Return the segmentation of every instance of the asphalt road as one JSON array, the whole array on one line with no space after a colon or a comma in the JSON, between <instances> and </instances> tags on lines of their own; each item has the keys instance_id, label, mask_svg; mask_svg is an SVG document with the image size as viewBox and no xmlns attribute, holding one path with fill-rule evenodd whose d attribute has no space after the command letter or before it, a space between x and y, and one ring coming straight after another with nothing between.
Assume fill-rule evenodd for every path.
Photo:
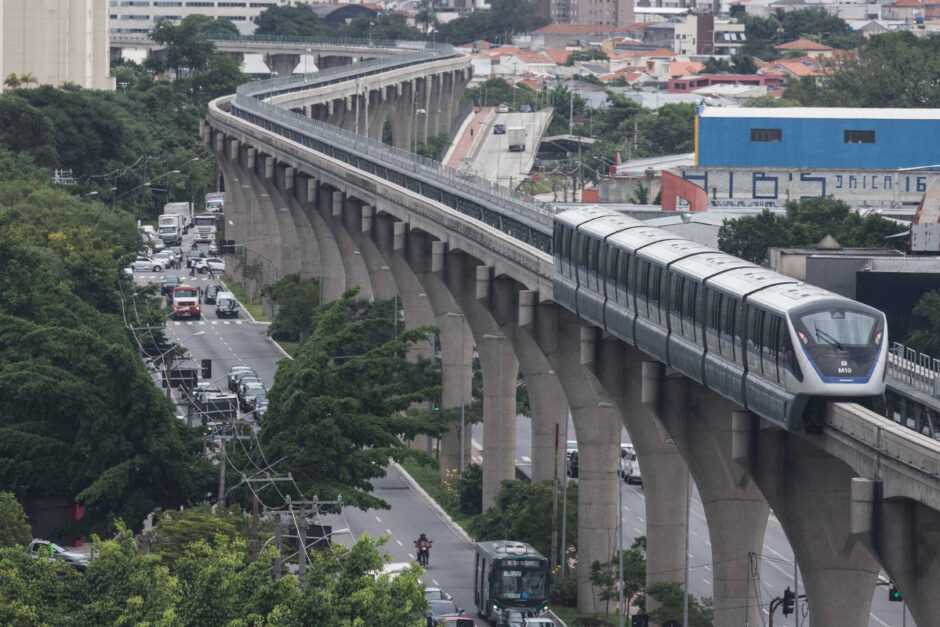
<instances>
[{"instance_id":1,"label":"asphalt road","mask_svg":"<svg viewBox=\"0 0 940 627\"><path fill-rule=\"evenodd\" d=\"M508 186L517 184L527 175L531 165L531 160L538 143L538 133L545 116L549 112L540 111L529 113L505 113L496 115L493 123L505 124L506 128L519 127L526 127L526 150L521 152L509 152L508 147L508 134L494 135L492 125L480 130L486 134L484 141L480 147L475 159L467 166L468 170L489 180Z\"/></svg>"}]
</instances>

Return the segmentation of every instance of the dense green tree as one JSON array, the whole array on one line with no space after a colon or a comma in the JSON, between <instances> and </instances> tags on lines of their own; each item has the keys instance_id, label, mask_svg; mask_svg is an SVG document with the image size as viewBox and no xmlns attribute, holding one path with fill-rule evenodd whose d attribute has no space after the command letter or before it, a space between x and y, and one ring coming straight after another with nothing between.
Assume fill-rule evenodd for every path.
<instances>
[{"instance_id":1,"label":"dense green tree","mask_svg":"<svg viewBox=\"0 0 940 627\"><path fill-rule=\"evenodd\" d=\"M59 158L55 143L54 129L51 121L38 109L30 105L28 101L12 93L5 93L0 98L0 131L2 131L2 145L10 151L28 153L39 166L54 167L58 164Z\"/></svg>"},{"instance_id":2,"label":"dense green tree","mask_svg":"<svg viewBox=\"0 0 940 627\"><path fill-rule=\"evenodd\" d=\"M337 31L339 36L365 40L369 37L371 21L371 34L373 41L402 40L417 40L423 38L421 32L408 24L404 15L399 13L386 13L371 19L364 16L356 17Z\"/></svg>"},{"instance_id":3,"label":"dense green tree","mask_svg":"<svg viewBox=\"0 0 940 627\"><path fill-rule=\"evenodd\" d=\"M388 458L399 460L414 456L426 458L401 442L422 433L440 434L442 423L433 417L406 412L412 405L440 397L439 386L432 386L427 362L407 360L408 352L416 342L427 340L432 328L405 329L392 338L392 312L377 317L384 309L354 298L357 290L351 290L317 312L312 333L303 344L294 360L281 362L269 395L270 405L260 437L268 459L285 459L276 467L281 473L291 472L303 492L331 500L341 495L345 503L358 507L389 507L385 501L371 494L372 480L385 475Z\"/></svg>"},{"instance_id":4,"label":"dense green tree","mask_svg":"<svg viewBox=\"0 0 940 627\"><path fill-rule=\"evenodd\" d=\"M151 547L153 552L161 557L164 563L172 566L185 552L189 545L204 540L210 540L221 534L233 540L250 541L250 520L239 507L213 508L204 502L200 504L183 510L172 510L161 512L159 516L155 516L154 527L151 536Z\"/></svg>"},{"instance_id":5,"label":"dense green tree","mask_svg":"<svg viewBox=\"0 0 940 627\"><path fill-rule=\"evenodd\" d=\"M794 246L809 247L816 246L826 235L832 235L843 247L887 247L904 243L887 239L891 235L904 231L904 227L877 214L862 217L846 203L831 196L806 198L786 202L786 215L775 214L767 209L757 215L725 220L718 231L719 249L758 264L766 263L768 247Z\"/></svg>"},{"instance_id":6,"label":"dense green tree","mask_svg":"<svg viewBox=\"0 0 940 627\"><path fill-rule=\"evenodd\" d=\"M684 596L682 585L677 582L656 582L647 587L644 595L637 596L637 605L645 612L647 597L654 600L660 605L655 609L649 612L651 620L659 624L669 620L675 620L681 622L683 616ZM688 598L688 627L713 627L713 612L711 598L705 598L699 599L689 593Z\"/></svg>"},{"instance_id":7,"label":"dense green tree","mask_svg":"<svg viewBox=\"0 0 940 627\"><path fill-rule=\"evenodd\" d=\"M738 22L745 24L745 42L741 49L741 53L764 60L776 59L779 55L774 47L785 42L783 29L777 15L771 15L766 18L745 14L737 16Z\"/></svg>"},{"instance_id":8,"label":"dense green tree","mask_svg":"<svg viewBox=\"0 0 940 627\"><path fill-rule=\"evenodd\" d=\"M236 25L230 20L224 17L214 18L204 15L196 14L189 17L196 25L200 34L207 38L216 39L237 38L240 34Z\"/></svg>"},{"instance_id":9,"label":"dense green tree","mask_svg":"<svg viewBox=\"0 0 940 627\"><path fill-rule=\"evenodd\" d=\"M905 341L907 345L923 353L935 356L940 356L940 290L931 290L924 293L915 306L913 311L914 315L919 317L926 322L926 328L913 329Z\"/></svg>"},{"instance_id":10,"label":"dense green tree","mask_svg":"<svg viewBox=\"0 0 940 627\"><path fill-rule=\"evenodd\" d=\"M284 340L296 342L304 340L313 328L312 313L320 304L319 278L303 278L297 273L293 273L279 279L277 283L267 289L266 293L277 305L277 313L267 333L276 340Z\"/></svg>"},{"instance_id":11,"label":"dense green tree","mask_svg":"<svg viewBox=\"0 0 940 627\"><path fill-rule=\"evenodd\" d=\"M642 156L665 155L692 152L694 148L694 129L695 107L694 103L665 104L654 113L641 116L639 123L639 137Z\"/></svg>"},{"instance_id":12,"label":"dense green tree","mask_svg":"<svg viewBox=\"0 0 940 627\"><path fill-rule=\"evenodd\" d=\"M530 32L548 24L550 21L540 16L533 3L528 0L492 0L490 11L477 11L438 26L438 32L442 40L456 44L461 44L479 40L508 43L512 34Z\"/></svg>"},{"instance_id":13,"label":"dense green tree","mask_svg":"<svg viewBox=\"0 0 940 627\"><path fill-rule=\"evenodd\" d=\"M846 22L823 8L808 7L789 11L778 11L776 16L783 30L784 41L789 41L816 36L823 38L832 36L849 34L850 28Z\"/></svg>"},{"instance_id":14,"label":"dense green tree","mask_svg":"<svg viewBox=\"0 0 940 627\"><path fill-rule=\"evenodd\" d=\"M739 74L755 74L758 69L753 57L745 54L736 54L731 57L732 67L732 72Z\"/></svg>"},{"instance_id":15,"label":"dense green tree","mask_svg":"<svg viewBox=\"0 0 940 627\"><path fill-rule=\"evenodd\" d=\"M417 154L424 157L434 160L441 160L446 152L451 142L450 138L448 134L439 134L429 138L427 143L417 143Z\"/></svg>"},{"instance_id":16,"label":"dense green tree","mask_svg":"<svg viewBox=\"0 0 940 627\"><path fill-rule=\"evenodd\" d=\"M630 549L625 549L622 553L624 609L630 607L634 596L638 594L644 587L646 582L646 563L645 548L646 542L645 535L635 539ZM621 559L616 552L608 562L595 561L591 564L590 582L599 589L598 599L605 602L604 615L609 614L609 607L610 601L619 601L619 590Z\"/></svg>"},{"instance_id":17,"label":"dense green tree","mask_svg":"<svg viewBox=\"0 0 940 627\"><path fill-rule=\"evenodd\" d=\"M197 71L207 67L214 48L213 44L209 42L204 31L207 17L195 14L184 18L178 25L169 20L160 20L151 31L150 37L153 41L164 46L161 56L164 69L173 70L177 79L181 76L184 70Z\"/></svg>"},{"instance_id":18,"label":"dense green tree","mask_svg":"<svg viewBox=\"0 0 940 627\"><path fill-rule=\"evenodd\" d=\"M801 102L786 98L778 98L771 95L758 96L760 97L745 99L741 106L746 107L762 108L785 107L796 107L801 106Z\"/></svg>"},{"instance_id":19,"label":"dense green tree","mask_svg":"<svg viewBox=\"0 0 940 627\"><path fill-rule=\"evenodd\" d=\"M860 39L853 36L846 22L823 9L809 7L790 11L779 8L774 14L764 17L744 15L738 17L738 21L745 24L746 41L741 51L744 54L766 60L776 59L780 56L774 46L799 39L807 39L819 41L829 46L850 49L855 48Z\"/></svg>"},{"instance_id":20,"label":"dense green tree","mask_svg":"<svg viewBox=\"0 0 940 627\"><path fill-rule=\"evenodd\" d=\"M917 108L940 107L940 86L935 79L935 72L931 69L940 65L940 46L936 45L936 36L919 37L907 31L898 31L870 37L858 51L859 58L847 60L836 66L832 66L825 81L803 80L796 82L787 90L787 97L798 100L805 106L884 107Z\"/></svg>"},{"instance_id":21,"label":"dense green tree","mask_svg":"<svg viewBox=\"0 0 940 627\"><path fill-rule=\"evenodd\" d=\"M255 35L289 37L314 37L327 34L332 30L322 23L310 4L300 3L294 5L278 6L271 6L261 13L255 19Z\"/></svg>"},{"instance_id":22,"label":"dense green tree","mask_svg":"<svg viewBox=\"0 0 940 627\"><path fill-rule=\"evenodd\" d=\"M569 67L573 66L576 62L600 60L609 60L608 54L603 50L595 48L589 48L584 50L577 50L572 52L567 58L564 64Z\"/></svg>"},{"instance_id":23,"label":"dense green tree","mask_svg":"<svg viewBox=\"0 0 940 627\"><path fill-rule=\"evenodd\" d=\"M31 529L23 509L12 492L0 492L0 547L21 547L26 545L32 537Z\"/></svg>"},{"instance_id":24,"label":"dense green tree","mask_svg":"<svg viewBox=\"0 0 940 627\"><path fill-rule=\"evenodd\" d=\"M544 555L549 555L551 546L551 536L553 517L553 481L546 481L534 483L518 480L503 480L498 494L496 506L488 509L471 520L468 530L477 540L507 539L529 543ZM568 504L567 508L566 547L577 547L577 489L575 483L570 483L567 492ZM560 492L558 498L558 518L556 528L560 536L562 508Z\"/></svg>"},{"instance_id":25,"label":"dense green tree","mask_svg":"<svg viewBox=\"0 0 940 627\"><path fill-rule=\"evenodd\" d=\"M788 246L792 240L792 234L786 217L765 209L760 214L733 219L725 219L718 231L718 246L720 250L757 264L765 264L767 260L768 248L774 246Z\"/></svg>"},{"instance_id":26,"label":"dense green tree","mask_svg":"<svg viewBox=\"0 0 940 627\"><path fill-rule=\"evenodd\" d=\"M698 74L711 74L728 73L731 69L728 59L717 57L709 57L706 61L703 68Z\"/></svg>"}]
</instances>

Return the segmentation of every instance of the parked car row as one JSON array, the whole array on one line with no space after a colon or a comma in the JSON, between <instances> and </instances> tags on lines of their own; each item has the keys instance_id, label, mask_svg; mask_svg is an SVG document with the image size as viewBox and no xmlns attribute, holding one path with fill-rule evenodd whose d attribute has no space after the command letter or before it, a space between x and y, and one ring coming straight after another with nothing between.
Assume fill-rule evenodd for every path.
<instances>
[{"instance_id":1,"label":"parked car row","mask_svg":"<svg viewBox=\"0 0 940 627\"><path fill-rule=\"evenodd\" d=\"M237 365L231 367L228 374L228 389L237 395L240 411L244 413L251 413L257 421L267 412L267 389L261 379L253 369L245 365Z\"/></svg>"},{"instance_id":2,"label":"parked car row","mask_svg":"<svg viewBox=\"0 0 940 627\"><path fill-rule=\"evenodd\" d=\"M427 627L434 627L442 626L450 627L474 627L473 618L464 614L463 608L459 608L451 595L437 587L426 587L425 592L425 598L428 602L429 606L427 610Z\"/></svg>"}]
</instances>

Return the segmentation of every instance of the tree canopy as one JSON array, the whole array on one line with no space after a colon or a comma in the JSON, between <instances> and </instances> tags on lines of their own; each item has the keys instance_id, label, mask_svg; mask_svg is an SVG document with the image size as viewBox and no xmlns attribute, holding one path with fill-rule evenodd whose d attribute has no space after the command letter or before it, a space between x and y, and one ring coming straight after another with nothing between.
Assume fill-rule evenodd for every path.
<instances>
[{"instance_id":1,"label":"tree canopy","mask_svg":"<svg viewBox=\"0 0 940 627\"><path fill-rule=\"evenodd\" d=\"M509 43L511 34L530 32L548 24L549 20L539 15L534 4L528 0L492 0L489 11L473 11L467 15L438 26L439 38L450 43L461 44L479 40L494 42Z\"/></svg>"},{"instance_id":2,"label":"tree canopy","mask_svg":"<svg viewBox=\"0 0 940 627\"><path fill-rule=\"evenodd\" d=\"M842 200L838 200L831 196L806 198L786 202L786 215L776 214L766 208L761 214L734 219L725 219L718 232L719 248L723 251L758 264L767 263L767 248L785 246L814 247L827 235L831 235L844 247L889 247L901 244L886 238L904 230L902 225L873 213L863 217Z\"/></svg>"},{"instance_id":3,"label":"tree canopy","mask_svg":"<svg viewBox=\"0 0 940 627\"><path fill-rule=\"evenodd\" d=\"M779 8L772 15L765 17L742 15L737 18L739 22L745 24L746 41L741 51L743 54L765 60L775 59L781 56L775 47L786 42L802 39L817 41L831 47L845 49L854 49L863 40L853 34L845 21L821 8L808 7L790 11Z\"/></svg>"},{"instance_id":4,"label":"tree canopy","mask_svg":"<svg viewBox=\"0 0 940 627\"><path fill-rule=\"evenodd\" d=\"M346 504L364 508L389 508L388 504L371 493L373 479L384 476L389 458L400 460L413 456L425 457L402 443L420 433L440 434L443 427L439 419L408 411L414 404L440 399L439 375L425 360L411 361L406 356L415 343L427 341L433 328L393 331L393 303L384 300L373 303L356 299L356 288L314 313L311 335L302 344L295 359L280 362L269 397L270 406L259 438L268 459L283 459L275 468L282 473L291 472L302 493L332 500L341 495Z\"/></svg>"},{"instance_id":5,"label":"tree canopy","mask_svg":"<svg viewBox=\"0 0 940 627\"><path fill-rule=\"evenodd\" d=\"M17 547L24 547L32 537L31 529L22 507L11 492L0 492L0 548Z\"/></svg>"},{"instance_id":6,"label":"tree canopy","mask_svg":"<svg viewBox=\"0 0 940 627\"><path fill-rule=\"evenodd\" d=\"M935 79L934 68L940 64L940 47L935 36L919 37L908 31L896 31L871 37L859 49L857 59L849 59L830 67L825 81L819 82L802 79L787 88L786 97L795 99L805 106L878 107L921 108L940 107L940 86Z\"/></svg>"},{"instance_id":7,"label":"tree canopy","mask_svg":"<svg viewBox=\"0 0 940 627\"><path fill-rule=\"evenodd\" d=\"M141 555L130 532L117 522L118 533L113 540L95 540L96 557L81 574L65 563L34 559L20 549L0 549L0 620L3 624L98 625L279 625L288 627L306 625L387 625L391 627L424 627L426 603L418 567L407 568L392 580L388 575L375 576L386 560L379 550L385 539L373 540L366 534L348 549L338 546L311 552L303 589L294 574L272 577L276 548L270 544L257 561L249 561L246 540L223 533L186 544L175 561L167 562L159 554Z\"/></svg>"},{"instance_id":8,"label":"tree canopy","mask_svg":"<svg viewBox=\"0 0 940 627\"><path fill-rule=\"evenodd\" d=\"M294 5L278 6L271 6L259 14L255 19L255 35L294 37L312 37L325 35L330 33L332 29L322 23L312 7L306 3L299 3Z\"/></svg>"}]
</instances>

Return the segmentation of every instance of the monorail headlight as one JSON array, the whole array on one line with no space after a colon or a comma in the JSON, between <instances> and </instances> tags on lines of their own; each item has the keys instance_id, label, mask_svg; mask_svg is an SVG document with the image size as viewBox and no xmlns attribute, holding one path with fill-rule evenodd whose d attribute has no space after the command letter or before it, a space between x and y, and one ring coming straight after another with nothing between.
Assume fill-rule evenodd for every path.
<instances>
[{"instance_id":1,"label":"monorail headlight","mask_svg":"<svg viewBox=\"0 0 940 627\"><path fill-rule=\"evenodd\" d=\"M876 346L880 346L882 340L883 334L883 333L879 331L876 335L875 338L875 342L874 342Z\"/></svg>"}]
</instances>

